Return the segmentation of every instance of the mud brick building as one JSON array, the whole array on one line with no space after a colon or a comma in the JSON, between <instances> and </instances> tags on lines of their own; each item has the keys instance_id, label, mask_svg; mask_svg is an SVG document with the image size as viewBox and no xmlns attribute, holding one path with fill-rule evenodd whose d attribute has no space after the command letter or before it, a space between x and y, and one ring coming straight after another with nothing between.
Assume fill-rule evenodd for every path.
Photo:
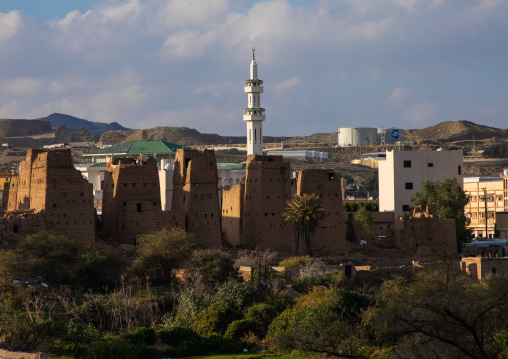
<instances>
[{"instance_id":1,"label":"mud brick building","mask_svg":"<svg viewBox=\"0 0 508 359\"><path fill-rule=\"evenodd\" d=\"M403 252L419 255L443 255L457 252L455 221L451 219L438 218L436 205L431 205L421 205L416 207L413 211L413 216L409 218L405 217L400 217L395 220L394 239L394 247L399 249Z\"/></svg>"},{"instance_id":2,"label":"mud brick building","mask_svg":"<svg viewBox=\"0 0 508 359\"><path fill-rule=\"evenodd\" d=\"M198 245L208 248L220 248L221 244L222 230L222 226L219 207L218 176L217 165L214 150L208 150L200 151L188 149L179 149L176 154L174 167L173 188L172 209L175 211L180 211L185 213L185 227L194 237Z\"/></svg>"},{"instance_id":3,"label":"mud brick building","mask_svg":"<svg viewBox=\"0 0 508 359\"><path fill-rule=\"evenodd\" d=\"M319 221L319 225L314 236L314 251L325 250L335 251L334 252L347 250L348 244L345 240L346 236L346 230L343 210L342 207L341 182L337 175L333 170L327 169L311 169L300 171L298 175L297 190L297 195L310 194L317 194L321 199L323 208L326 214L325 218Z\"/></svg>"},{"instance_id":4,"label":"mud brick building","mask_svg":"<svg viewBox=\"0 0 508 359\"><path fill-rule=\"evenodd\" d=\"M294 192L301 196L305 193L315 193L321 198L327 217L320 222L314 238L314 251L328 250L334 252L343 251L347 249L348 244L345 240L345 225L342 207L341 182L332 170L319 169L315 170L306 170L299 172L298 179L296 185L292 182L289 162L285 162L281 156L259 155L248 155L246 181L245 185L236 185L223 192L222 220L225 240L233 245L241 245L288 252L293 250L293 225L285 221L282 214L287 206L287 202Z\"/></svg>"},{"instance_id":5,"label":"mud brick building","mask_svg":"<svg viewBox=\"0 0 508 359\"><path fill-rule=\"evenodd\" d=\"M183 227L185 223L183 212L171 211L165 212L161 211L159 178L156 160L151 157L142 156L137 158L119 158L107 163L104 178L103 207L102 224L104 228L114 240L129 244L135 244L136 236L142 234L158 231L163 228L171 228L177 226Z\"/></svg>"},{"instance_id":6,"label":"mud brick building","mask_svg":"<svg viewBox=\"0 0 508 359\"><path fill-rule=\"evenodd\" d=\"M93 205L93 196L92 187L73 166L71 153L70 149L60 150L32 149L27 152L26 159L21 163L19 176L14 177L11 182L4 190L4 211L9 212L4 218L9 218L6 223L11 223L10 230L16 233L35 233L41 230L47 230L54 233L64 234L76 239L88 242L93 242L95 237L95 211ZM43 221L35 220L23 224L17 219L16 212L30 212L43 217Z\"/></svg>"}]
</instances>

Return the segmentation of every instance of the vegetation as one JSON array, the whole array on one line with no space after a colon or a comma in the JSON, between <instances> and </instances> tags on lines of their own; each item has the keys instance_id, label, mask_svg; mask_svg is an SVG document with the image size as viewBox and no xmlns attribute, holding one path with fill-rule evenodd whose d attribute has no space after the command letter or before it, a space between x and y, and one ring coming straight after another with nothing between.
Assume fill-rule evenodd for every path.
<instances>
[{"instance_id":1,"label":"vegetation","mask_svg":"<svg viewBox=\"0 0 508 359\"><path fill-rule=\"evenodd\" d=\"M505 143L499 143L501 144L496 144L486 147L483 153L483 157L486 158L504 158L508 157L508 145Z\"/></svg>"},{"instance_id":2,"label":"vegetation","mask_svg":"<svg viewBox=\"0 0 508 359\"><path fill-rule=\"evenodd\" d=\"M376 212L379 210L379 206L377 202L372 201L358 202L354 201L356 202L343 202L343 210L346 212L355 212L359 210L357 209L363 208L367 211L372 212Z\"/></svg>"},{"instance_id":3,"label":"vegetation","mask_svg":"<svg viewBox=\"0 0 508 359\"><path fill-rule=\"evenodd\" d=\"M288 201L286 210L283 214L285 220L293 223L294 231L294 240L293 245L295 254L300 253L300 248L304 247L307 253L312 256L313 236L320 220L324 218L326 214L322 206L320 198L314 194L303 194L302 196L294 195L291 200Z\"/></svg>"},{"instance_id":4,"label":"vegetation","mask_svg":"<svg viewBox=\"0 0 508 359\"><path fill-rule=\"evenodd\" d=\"M469 242L471 238L471 231L466 228L467 222L464 212L464 207L468 202L467 196L461 188L459 183L454 179L444 179L444 180L435 182L427 181L422 184L423 193L417 193L410 199L414 207L423 204L436 204L437 208L437 214L441 217L455 220L457 243L459 249L461 248L461 244L465 242Z\"/></svg>"},{"instance_id":5,"label":"vegetation","mask_svg":"<svg viewBox=\"0 0 508 359\"><path fill-rule=\"evenodd\" d=\"M376 232L373 226L373 222L372 217L370 213L366 208L365 206L360 206L355 215L355 219L360 222L365 230L371 237L375 237L376 236Z\"/></svg>"},{"instance_id":6,"label":"vegetation","mask_svg":"<svg viewBox=\"0 0 508 359\"><path fill-rule=\"evenodd\" d=\"M379 186L378 183L378 172L374 172L367 174L365 177L365 181L364 185L366 190L371 191L377 191Z\"/></svg>"},{"instance_id":7,"label":"vegetation","mask_svg":"<svg viewBox=\"0 0 508 359\"><path fill-rule=\"evenodd\" d=\"M86 282L92 277L75 278L72 287L65 284L103 254L69 240L42 232L20 243L19 252L0 252L0 276L2 283L0 294L0 326L2 333L0 347L11 350L34 351L48 351L62 358L123 358L142 359L195 357L222 354L214 358L240 357L251 358L279 357L298 358L392 358L508 358L508 277L493 274L485 282L478 282L460 272L455 263L440 263L407 279L364 281L358 278L345 278L341 272L323 273L320 259L303 256L288 258L291 263L305 262L301 275L290 281L291 290L282 290L268 281L242 282L234 268L234 262L224 251L189 251L187 259L181 258L179 263L188 269L185 280L164 280L156 288L147 280L132 274L120 276L113 286L87 290ZM52 277L49 286L30 284L35 269ZM141 257L137 252L132 262L116 261L116 274L133 265ZM95 274L105 276L112 266L104 264ZM48 258L54 259L56 263L45 263ZM67 275L58 274L59 270L67 270Z\"/></svg>"}]
</instances>

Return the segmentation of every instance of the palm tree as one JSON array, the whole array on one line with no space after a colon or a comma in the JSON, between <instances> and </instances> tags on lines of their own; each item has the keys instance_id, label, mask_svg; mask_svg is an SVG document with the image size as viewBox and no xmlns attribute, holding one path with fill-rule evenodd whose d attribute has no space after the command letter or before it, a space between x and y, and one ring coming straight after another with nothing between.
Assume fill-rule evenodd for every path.
<instances>
[{"instance_id":1,"label":"palm tree","mask_svg":"<svg viewBox=\"0 0 508 359\"><path fill-rule=\"evenodd\" d=\"M287 203L287 207L283 215L286 221L292 222L294 227L294 233L293 246L296 255L300 250L300 245L303 241L308 254L312 256L313 237L319 221L324 218L326 214L322 206L320 198L314 194L307 194L299 195L295 194Z\"/></svg>"}]
</instances>

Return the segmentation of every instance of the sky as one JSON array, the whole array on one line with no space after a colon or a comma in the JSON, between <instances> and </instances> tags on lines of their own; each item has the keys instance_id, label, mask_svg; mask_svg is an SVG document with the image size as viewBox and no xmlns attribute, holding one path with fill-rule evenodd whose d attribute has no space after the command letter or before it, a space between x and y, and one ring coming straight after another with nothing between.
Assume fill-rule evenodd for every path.
<instances>
[{"instance_id":1,"label":"sky","mask_svg":"<svg viewBox=\"0 0 508 359\"><path fill-rule=\"evenodd\" d=\"M260 104L266 109L265 135L290 136L337 131L337 127L368 126L410 129L427 127L441 122L465 120L504 129L508 127L508 0L142 0L0 0L0 118L40 118L56 112L100 122L117 122L129 128L151 128L159 126L186 126L204 133L227 135L244 135L243 109L247 106L247 95L243 92L252 56L251 48L255 47L259 78L265 82Z\"/></svg>"}]
</instances>

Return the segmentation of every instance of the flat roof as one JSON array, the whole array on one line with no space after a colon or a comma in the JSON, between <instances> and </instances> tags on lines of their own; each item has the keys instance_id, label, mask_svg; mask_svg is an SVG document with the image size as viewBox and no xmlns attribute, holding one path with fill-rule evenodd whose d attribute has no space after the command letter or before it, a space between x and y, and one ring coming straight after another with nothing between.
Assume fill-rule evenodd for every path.
<instances>
[{"instance_id":1,"label":"flat roof","mask_svg":"<svg viewBox=\"0 0 508 359\"><path fill-rule=\"evenodd\" d=\"M504 179L501 177L466 177L462 179L465 182L479 182L496 181L501 181Z\"/></svg>"},{"instance_id":2,"label":"flat roof","mask_svg":"<svg viewBox=\"0 0 508 359\"><path fill-rule=\"evenodd\" d=\"M164 141L131 141L109 147L95 150L83 154L83 156L113 155L127 154L128 155L140 155L147 154L145 155L156 154L174 154L178 149L185 148L190 148L184 146Z\"/></svg>"}]
</instances>

